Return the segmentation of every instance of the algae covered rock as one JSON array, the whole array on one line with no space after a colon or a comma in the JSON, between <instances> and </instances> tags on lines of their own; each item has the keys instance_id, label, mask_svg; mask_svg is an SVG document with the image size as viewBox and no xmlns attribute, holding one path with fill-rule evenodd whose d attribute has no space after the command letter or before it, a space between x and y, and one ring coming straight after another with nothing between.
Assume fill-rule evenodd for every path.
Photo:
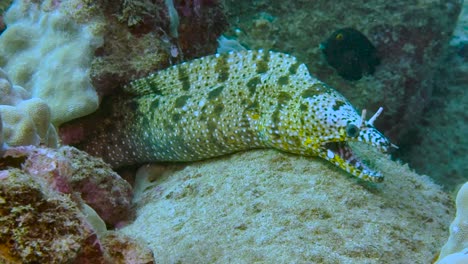
<instances>
[{"instance_id":1,"label":"algae covered rock","mask_svg":"<svg viewBox=\"0 0 468 264\"><path fill-rule=\"evenodd\" d=\"M442 66L442 74L437 75L438 82L434 89L433 99L422 117L425 121L419 128L420 134L425 136L412 138L411 147L401 158L408 161L414 169L421 173L429 175L434 178L436 182L442 185L448 190L455 190L457 185L460 185L468 181L468 164L467 160L468 146L468 139L467 135L468 127L468 113L467 109L468 101L467 85L468 79L468 1L464 1L461 14L451 42L450 54Z\"/></svg>"},{"instance_id":2,"label":"algae covered rock","mask_svg":"<svg viewBox=\"0 0 468 264\"><path fill-rule=\"evenodd\" d=\"M100 159L92 157L84 152L68 146L63 146L58 149L41 148L30 146L11 148L4 153L4 158L19 159L24 158L21 168L26 172L35 177L44 179L49 187L54 190L66 194L72 194L77 195L97 212L102 219L110 226L120 225L129 220L133 217L133 211L131 205L132 190L130 184L122 178Z\"/></svg>"},{"instance_id":3,"label":"algae covered rock","mask_svg":"<svg viewBox=\"0 0 468 264\"><path fill-rule=\"evenodd\" d=\"M407 166L402 166L376 154L368 155L375 165L385 172L386 180L381 184L367 184L350 177L334 166L318 159L294 156L272 151L252 151L206 162L195 163L184 168L176 166L162 167L143 167L137 175L135 190L138 217L134 223L122 229L125 234L145 240L162 263L251 263L255 262L276 263L383 263L426 263L434 258L447 231L451 207L448 196L425 176L420 176L410 171Z\"/></svg>"},{"instance_id":4,"label":"algae covered rock","mask_svg":"<svg viewBox=\"0 0 468 264\"><path fill-rule=\"evenodd\" d=\"M94 231L76 205L69 197L49 189L43 180L29 175L17 169L0 171L0 263L67 263L82 256L98 263L103 260L103 256Z\"/></svg>"},{"instance_id":5,"label":"algae covered rock","mask_svg":"<svg viewBox=\"0 0 468 264\"><path fill-rule=\"evenodd\" d=\"M82 212L82 208L66 195L50 189L44 179L32 176L17 169L0 170L0 263L124 263L147 264L154 263L152 253L140 242L122 234L114 234L113 232L99 231L91 224L89 214Z\"/></svg>"}]
</instances>

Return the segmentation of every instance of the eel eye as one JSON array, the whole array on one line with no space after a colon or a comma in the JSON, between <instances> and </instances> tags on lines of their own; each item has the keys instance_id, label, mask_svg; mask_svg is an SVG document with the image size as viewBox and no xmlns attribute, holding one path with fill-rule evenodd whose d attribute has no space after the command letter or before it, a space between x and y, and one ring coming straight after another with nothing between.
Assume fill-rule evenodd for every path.
<instances>
[{"instance_id":1,"label":"eel eye","mask_svg":"<svg viewBox=\"0 0 468 264\"><path fill-rule=\"evenodd\" d=\"M346 128L346 132L349 137L357 137L359 134L359 130L357 126L353 124L348 124Z\"/></svg>"}]
</instances>

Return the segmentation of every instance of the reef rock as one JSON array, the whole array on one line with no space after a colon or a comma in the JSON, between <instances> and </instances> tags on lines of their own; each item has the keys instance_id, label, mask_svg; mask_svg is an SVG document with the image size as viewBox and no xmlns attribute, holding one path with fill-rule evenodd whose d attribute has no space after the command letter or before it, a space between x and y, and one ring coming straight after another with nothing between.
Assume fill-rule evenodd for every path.
<instances>
[{"instance_id":1,"label":"reef rock","mask_svg":"<svg viewBox=\"0 0 468 264\"><path fill-rule=\"evenodd\" d=\"M225 29L228 24L220 1L215 0L207 1L172 1L156 0L152 1L140 0L134 1L118 1L120 5L113 1L102 1L98 4L92 4L104 14L105 23L104 44L97 50L90 74L94 84L99 94L111 94L119 87L128 83L132 80L140 77L147 76L151 72L165 68L172 64L204 56L215 52L217 44L216 40Z\"/></svg>"},{"instance_id":2,"label":"reef rock","mask_svg":"<svg viewBox=\"0 0 468 264\"><path fill-rule=\"evenodd\" d=\"M433 99L422 117L424 121L419 127L420 134L425 136L412 138L411 147L402 158L410 163L412 167L421 173L427 174L434 178L436 182L443 185L448 190L455 190L456 186L468 181L468 164L467 160L468 146L468 113L467 109L468 99L467 87L468 81L468 1L464 1L463 9L451 43L449 56L442 66L443 70L437 77L437 84L434 89Z\"/></svg>"},{"instance_id":3,"label":"reef rock","mask_svg":"<svg viewBox=\"0 0 468 264\"><path fill-rule=\"evenodd\" d=\"M131 205L132 190L130 184L123 179L106 164L100 159L92 157L84 152L68 146L63 146L58 149L50 149L28 146L24 147L9 148L5 151L3 159L3 166L21 167L23 171L35 177L45 180L49 188L62 193L77 196L93 208L106 223L111 226L120 225L129 220L133 217ZM18 163L22 165L13 165ZM20 161L15 163L14 160Z\"/></svg>"},{"instance_id":4,"label":"reef rock","mask_svg":"<svg viewBox=\"0 0 468 264\"><path fill-rule=\"evenodd\" d=\"M0 159L0 263L124 263L147 264L154 263L153 254L145 245L133 238L107 230L106 225L100 216L111 226L131 217L130 203L131 189L129 185L100 160L94 159L80 151L69 147L63 147L57 150L31 147L8 148Z\"/></svg>"},{"instance_id":5,"label":"reef rock","mask_svg":"<svg viewBox=\"0 0 468 264\"><path fill-rule=\"evenodd\" d=\"M441 245L451 218L449 213L452 208L449 197L426 176L421 176L377 153L368 153L366 158L385 173L386 180L380 184L368 184L351 177L337 168L319 159L295 156L272 151L261 150L237 154L218 159L192 164L184 168L179 165L142 167L137 174L134 200L137 206L137 220L120 231L130 236L145 240L162 263L227 263L231 262L248 263L260 262L271 263L428 263L434 259Z\"/></svg>"},{"instance_id":6,"label":"reef rock","mask_svg":"<svg viewBox=\"0 0 468 264\"><path fill-rule=\"evenodd\" d=\"M0 173L0 263L69 263L73 260L82 257L87 258L95 263L101 263L103 259L103 253L100 248L97 237L91 225L87 223L86 219L77 206L69 197L49 189L43 179L31 176L17 169L1 170Z\"/></svg>"}]
</instances>

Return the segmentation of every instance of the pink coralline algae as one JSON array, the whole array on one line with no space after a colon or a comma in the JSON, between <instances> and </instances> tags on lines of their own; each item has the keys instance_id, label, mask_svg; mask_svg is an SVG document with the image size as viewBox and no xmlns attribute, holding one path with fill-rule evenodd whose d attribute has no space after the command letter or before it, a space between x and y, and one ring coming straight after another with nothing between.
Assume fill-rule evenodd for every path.
<instances>
[{"instance_id":1,"label":"pink coralline algae","mask_svg":"<svg viewBox=\"0 0 468 264\"><path fill-rule=\"evenodd\" d=\"M15 168L0 171L0 263L130 263L147 264L154 263L153 254L141 243L124 235L117 235L111 231L99 231L92 224L87 214L81 211L78 205L73 201L71 196L60 193L49 188L46 180L42 178L33 176Z\"/></svg>"},{"instance_id":2,"label":"pink coralline algae","mask_svg":"<svg viewBox=\"0 0 468 264\"><path fill-rule=\"evenodd\" d=\"M155 263L152 252L140 242L125 235L120 235L112 231L107 231L103 219L108 227L119 226L132 218L131 202L132 192L130 185L113 171L102 160L94 158L79 150L65 146L58 149L51 149L28 146L8 148L0 159L0 263L135 263L148 264Z\"/></svg>"},{"instance_id":3,"label":"pink coralline algae","mask_svg":"<svg viewBox=\"0 0 468 264\"><path fill-rule=\"evenodd\" d=\"M58 149L41 148L29 146L12 148L6 151L3 159L10 158L10 159L23 157L25 160L22 166L24 172L36 177L44 179L50 188L56 191L66 194L70 194L77 199L81 199L95 210L102 219L110 226L121 225L133 217L131 206L132 190L130 184L123 179L106 164L102 160L94 158L72 147L64 146Z\"/></svg>"},{"instance_id":4,"label":"pink coralline algae","mask_svg":"<svg viewBox=\"0 0 468 264\"><path fill-rule=\"evenodd\" d=\"M46 183L43 179L32 176L17 169L1 170L0 185L0 263L71 263L71 260L78 258L83 255L97 263L101 262L103 256L98 239L91 225L87 223L85 217L70 198L46 187Z\"/></svg>"}]
</instances>

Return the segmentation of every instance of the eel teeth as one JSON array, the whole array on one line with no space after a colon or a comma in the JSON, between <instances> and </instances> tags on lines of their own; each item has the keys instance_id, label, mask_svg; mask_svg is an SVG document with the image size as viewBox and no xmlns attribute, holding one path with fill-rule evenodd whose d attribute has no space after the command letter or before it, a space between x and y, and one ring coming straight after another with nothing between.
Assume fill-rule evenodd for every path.
<instances>
[{"instance_id":1,"label":"eel teeth","mask_svg":"<svg viewBox=\"0 0 468 264\"><path fill-rule=\"evenodd\" d=\"M327 149L328 153L332 152L334 156L337 155L347 163L353 167L360 171L364 174L374 176L381 176L381 173L372 169L367 165L357 156L355 154L350 146L345 142L330 142L325 144L325 148ZM328 154L329 158L332 154Z\"/></svg>"}]
</instances>

